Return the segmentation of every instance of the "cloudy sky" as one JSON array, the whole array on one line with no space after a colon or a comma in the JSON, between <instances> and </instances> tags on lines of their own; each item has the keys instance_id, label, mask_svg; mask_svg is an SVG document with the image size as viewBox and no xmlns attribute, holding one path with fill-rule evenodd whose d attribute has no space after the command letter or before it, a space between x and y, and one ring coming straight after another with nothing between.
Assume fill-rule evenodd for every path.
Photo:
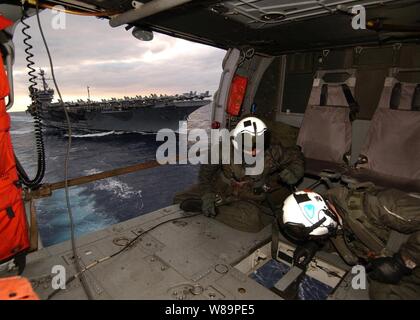
<instances>
[{"instance_id":1,"label":"cloudy sky","mask_svg":"<svg viewBox=\"0 0 420 320\"><path fill-rule=\"evenodd\" d=\"M153 93L166 93L171 94L187 92L191 90L203 92L209 90L213 93L217 88L221 72L221 63L226 51L154 33L156 38L150 42L139 41L122 27L113 29L108 25L108 21L90 17L66 15L66 29L52 29L52 14L49 10L41 13L42 24L53 58L56 75L64 100L87 98L87 87L89 85L92 99L141 95ZM11 111L23 111L30 102L27 89L28 81L21 26L17 26L14 39L16 53L14 70L15 84L15 105ZM36 23L36 17L27 20L32 27L30 31L34 48L36 67L45 69L46 73L50 74L46 55Z\"/></svg>"}]
</instances>

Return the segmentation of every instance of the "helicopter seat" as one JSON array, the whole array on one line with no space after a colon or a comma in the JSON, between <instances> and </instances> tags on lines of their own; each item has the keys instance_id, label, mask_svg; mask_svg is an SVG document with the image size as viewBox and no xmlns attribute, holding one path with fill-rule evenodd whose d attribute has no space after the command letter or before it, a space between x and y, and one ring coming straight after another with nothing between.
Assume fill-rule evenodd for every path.
<instances>
[{"instance_id":1,"label":"helicopter seat","mask_svg":"<svg viewBox=\"0 0 420 320\"><path fill-rule=\"evenodd\" d=\"M350 175L360 181L371 181L381 186L396 188L411 192L420 190L420 84L414 83L402 82L392 76L386 79L379 104L372 119L365 142L355 168L350 170Z\"/></svg>"},{"instance_id":2,"label":"helicopter seat","mask_svg":"<svg viewBox=\"0 0 420 320\"><path fill-rule=\"evenodd\" d=\"M339 172L345 171L348 166L350 158L352 127L351 123L357 112L358 106L354 98L355 77L353 71L341 70L334 70L330 71L319 71L314 81L310 97L299 133L297 143L301 148L306 160L306 175L311 176L318 176L324 170ZM337 79L345 79L337 82Z\"/></svg>"}]
</instances>

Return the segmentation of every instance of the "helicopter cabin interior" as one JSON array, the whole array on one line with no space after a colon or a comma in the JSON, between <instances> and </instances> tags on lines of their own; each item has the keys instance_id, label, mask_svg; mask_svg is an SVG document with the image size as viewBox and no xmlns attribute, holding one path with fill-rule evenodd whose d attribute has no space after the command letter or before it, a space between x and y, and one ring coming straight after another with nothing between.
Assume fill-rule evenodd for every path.
<instances>
[{"instance_id":1,"label":"helicopter cabin interior","mask_svg":"<svg viewBox=\"0 0 420 320\"><path fill-rule=\"evenodd\" d=\"M243 115L252 112L266 120L280 142L287 144L298 143L306 158L306 176L299 189L323 177L335 179L337 183L355 183L359 181L373 181L380 185L416 192L420 191L420 171L418 163L420 155L420 33L418 16L420 2L411 0L365 1L332 0L316 1L237 0L173 1L173 6L162 0L143 1L140 7L133 7L132 1L94 0L62 1L68 9L84 10L108 17L111 27L126 26L138 31L154 31L227 50L218 89L212 103L212 126L217 127L232 127ZM202 216L187 217L177 206L171 206L78 238L80 258L88 269L86 275L96 298L109 299L157 298L198 299L276 299L281 297L252 281L248 276L269 259L271 226L256 234L244 233ZM73 276L77 275L70 241L30 253L24 275L30 278L35 289L42 298L85 298L80 283L75 281L56 295L50 290L51 266L64 263ZM336 255L320 252L317 256L315 272L322 272L321 264L327 264L339 280L329 284L337 289L328 296L332 298L360 298L360 294L346 285L344 275L349 270ZM246 85L239 109L227 113L231 85L236 81ZM352 26L352 6L366 6L366 28L355 30ZM8 17L19 16L20 6L13 6L14 1L4 1L9 7ZM120 249L139 237L141 241L122 254ZM287 242L282 242L280 250L290 251ZM299 275L291 275L289 284Z\"/></svg>"},{"instance_id":2,"label":"helicopter cabin interior","mask_svg":"<svg viewBox=\"0 0 420 320\"><path fill-rule=\"evenodd\" d=\"M396 44L386 46L360 47L289 54L280 56L266 57L255 55L240 66L233 77L240 75L249 79L241 110L245 114L249 114L251 109L270 124L281 142L286 145L298 143L306 157L306 172L308 177L319 177L320 172L325 169L338 172L347 178L347 183L370 181L386 187L392 187L411 192L420 190L419 171L416 161L420 155L420 128L418 124L420 120L420 46L413 44ZM223 118L225 113L218 113L221 104L216 104L221 100L219 91L215 98L214 119L231 125L232 117ZM284 124L292 126L295 130L281 130ZM229 51L227 58L235 54Z\"/></svg>"}]
</instances>

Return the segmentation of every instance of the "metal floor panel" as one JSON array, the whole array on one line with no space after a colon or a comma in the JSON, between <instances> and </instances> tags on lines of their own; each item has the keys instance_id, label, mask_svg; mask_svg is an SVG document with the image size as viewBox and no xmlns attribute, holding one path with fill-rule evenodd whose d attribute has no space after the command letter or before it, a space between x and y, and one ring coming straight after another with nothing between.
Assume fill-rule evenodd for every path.
<instances>
[{"instance_id":1,"label":"metal floor panel","mask_svg":"<svg viewBox=\"0 0 420 320\"><path fill-rule=\"evenodd\" d=\"M196 216L173 222L169 222L160 226L144 236L125 252L92 268L85 273L92 292L96 299L280 299L277 295L260 285L232 266L270 238L271 226L255 234L242 232L230 228L213 219L202 216ZM120 244L133 238L136 234L166 220L183 216L183 212L175 205L109 227L103 230L82 236L77 240L79 256L86 266L121 249ZM75 273L70 242L63 243L42 249L29 255L27 266L23 275L31 280L36 291L42 299L52 292L51 281L53 275L51 271L54 265L64 265L67 278ZM79 280L74 280L62 291L55 295L53 299L85 299ZM0 276L9 276L3 270Z\"/></svg>"}]
</instances>

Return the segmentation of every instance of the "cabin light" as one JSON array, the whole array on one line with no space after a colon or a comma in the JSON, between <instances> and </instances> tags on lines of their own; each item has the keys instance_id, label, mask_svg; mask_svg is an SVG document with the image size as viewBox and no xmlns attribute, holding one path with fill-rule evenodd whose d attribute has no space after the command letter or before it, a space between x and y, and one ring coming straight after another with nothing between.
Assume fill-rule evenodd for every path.
<instances>
[{"instance_id":1,"label":"cabin light","mask_svg":"<svg viewBox=\"0 0 420 320\"><path fill-rule=\"evenodd\" d=\"M284 19L285 17L285 15L281 13L265 13L267 14L263 14L260 19L267 22L272 21L279 21Z\"/></svg>"},{"instance_id":2,"label":"cabin light","mask_svg":"<svg viewBox=\"0 0 420 320\"><path fill-rule=\"evenodd\" d=\"M152 31L143 29L138 27L134 27L132 33L133 36L137 39L143 41L149 41L153 40L154 36Z\"/></svg>"},{"instance_id":3,"label":"cabin light","mask_svg":"<svg viewBox=\"0 0 420 320\"><path fill-rule=\"evenodd\" d=\"M210 8L210 10L216 13L221 14L225 14L229 12L229 9L227 8L222 4L216 4L216 5Z\"/></svg>"}]
</instances>

